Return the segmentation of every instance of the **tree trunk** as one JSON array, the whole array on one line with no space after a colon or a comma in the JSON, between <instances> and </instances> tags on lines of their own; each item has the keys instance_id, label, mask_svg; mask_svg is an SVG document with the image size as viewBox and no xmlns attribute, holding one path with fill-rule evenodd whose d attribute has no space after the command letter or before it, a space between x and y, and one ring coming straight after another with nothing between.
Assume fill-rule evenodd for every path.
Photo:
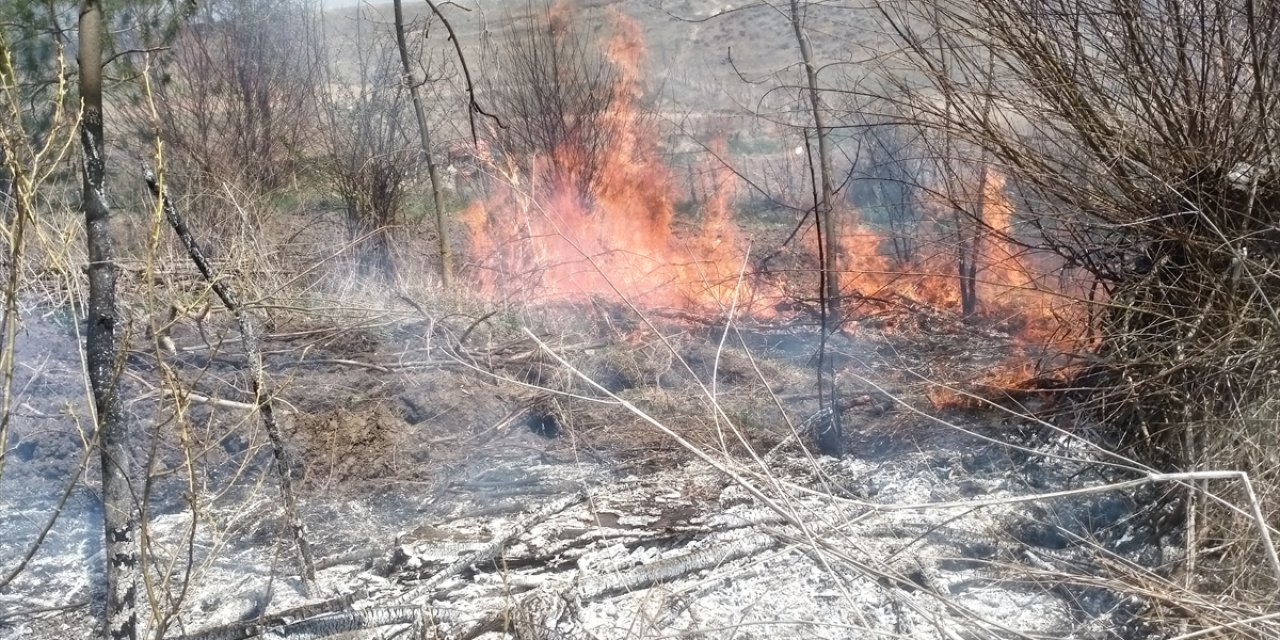
<instances>
[{"instance_id":1,"label":"tree trunk","mask_svg":"<svg viewBox=\"0 0 1280 640\"><path fill-rule=\"evenodd\" d=\"M968 322L976 318L978 306L977 283L977 267L980 257L983 230L980 215L976 220L957 210L954 216L956 232L957 262L962 316ZM966 228L972 229L970 233L966 233Z\"/></svg>"},{"instance_id":2,"label":"tree trunk","mask_svg":"<svg viewBox=\"0 0 1280 640\"><path fill-rule=\"evenodd\" d=\"M818 372L819 404L823 405L824 389L829 389L828 405L820 408L822 417L815 426L816 442L821 453L839 458L843 456L842 419L837 400L836 376L833 362L826 348L826 337L841 324L841 304L838 272L839 258L839 235L833 203L834 198L829 131L825 125L818 84L817 68L814 64L808 39L803 28L799 0L791 0L791 19L806 75L807 89L818 148L818 183L815 187L815 212L818 218L822 278L823 323ZM810 168L814 164L810 155Z\"/></svg>"},{"instance_id":3,"label":"tree trunk","mask_svg":"<svg viewBox=\"0 0 1280 640\"><path fill-rule=\"evenodd\" d=\"M95 407L95 426L100 445L104 515L106 570L106 637L112 640L133 640L137 635L136 599L138 550L135 529L136 511L129 485L132 463L128 445L128 427L118 392L120 364L117 358L116 274L105 189L104 131L102 101L102 42L104 23L101 5L98 0L85 0L81 7L79 22L79 84L82 102L80 133L83 156L83 196L89 264L88 268L89 290L87 309L86 361Z\"/></svg>"},{"instance_id":4,"label":"tree trunk","mask_svg":"<svg viewBox=\"0 0 1280 640\"><path fill-rule=\"evenodd\" d=\"M820 184L818 210L825 231L824 244L824 263L821 267L825 274L825 292L827 331L841 324L841 305L838 273L839 263L839 235L834 207L835 188L832 179L831 147L819 91L817 69L813 61L809 41L803 29L799 0L792 0L790 5L791 11L791 20L800 51L806 76L807 88L819 153L819 170Z\"/></svg>"},{"instance_id":5,"label":"tree trunk","mask_svg":"<svg viewBox=\"0 0 1280 640\"><path fill-rule=\"evenodd\" d=\"M396 38L403 69L404 81L410 93L421 139L422 154L427 165L432 194L440 258L441 275L443 286L448 290L453 289L453 272L452 257L445 224L438 170L431 148L430 133L418 84L413 77L405 34L401 0L394 0L394 17Z\"/></svg>"},{"instance_id":6,"label":"tree trunk","mask_svg":"<svg viewBox=\"0 0 1280 640\"><path fill-rule=\"evenodd\" d=\"M979 304L977 275L982 256L984 239L989 231L987 206L988 202L986 191L991 171L988 151L984 149L981 154L980 169L977 182L976 213L968 213L973 230L968 247L967 264L964 255L960 256L960 282L963 318L968 322L977 318ZM988 57L986 88L986 96L982 117L983 130L990 130L990 115L993 109L995 69L994 51ZM962 254L966 250L962 235L959 247ZM948 92L947 110L950 110L950 93ZM950 158L950 138L948 137L948 158ZM957 216L958 228L963 228L961 222ZM952 189L949 182L948 191Z\"/></svg>"}]
</instances>

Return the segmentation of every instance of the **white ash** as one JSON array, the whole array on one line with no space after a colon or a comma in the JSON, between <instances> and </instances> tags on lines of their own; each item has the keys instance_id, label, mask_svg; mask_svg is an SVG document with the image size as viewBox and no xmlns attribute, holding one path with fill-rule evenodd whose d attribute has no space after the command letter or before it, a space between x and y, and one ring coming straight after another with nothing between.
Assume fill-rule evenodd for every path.
<instances>
[{"instance_id":1,"label":"white ash","mask_svg":"<svg viewBox=\"0 0 1280 640\"><path fill-rule=\"evenodd\" d=\"M480 559L465 571L440 583L434 604L454 608L463 619L478 621L502 611L523 594L568 591L597 577L639 575L649 567L764 532L777 540L772 549L618 595L581 603L556 625L606 640L702 632L708 637L764 638L787 637L842 638L895 634L906 639L952 636L1004 637L1018 633L1085 638L1104 637L1116 621L1081 617L1068 594L995 567L1027 562L1003 533L1032 507L1018 503L986 507L965 514L953 509L868 512L857 500L893 505L1024 495L1035 491L1019 481L1017 464L970 473L960 452L915 452L889 460L823 460L819 475L800 454L782 453L770 469L776 482L816 490L843 486L851 498L838 500L795 489L769 493L787 512L774 513L712 468L696 463L590 486L590 498L526 529L496 558ZM320 553L348 550L350 540L387 541L383 554L398 552L409 559L395 574L378 576L367 562L336 563L320 572L321 594L303 595L291 550L282 540L275 502L262 494L243 503L213 503L196 535L193 572L175 632L219 627L338 595L349 595L372 607L414 587L414 575L475 552L549 498L531 494L524 512L434 520L422 508L397 506L398 534L372 524L390 517L370 501L307 499L307 513L325 513L325 522L312 527ZM88 597L98 529L83 506L66 514L37 560L0 600L5 612L57 606ZM95 622L89 608L16 618L0 631L38 639L87 634ZM520 470L531 486L608 477L606 467L577 465L529 465ZM154 518L150 526L156 551L180 559L190 516L180 512ZM438 513L474 513L486 506L484 494L439 496ZM0 525L2 540L26 540L42 512L5 504L29 522L17 526L11 518ZM978 485L979 492L956 488L961 479ZM7 558L15 555L11 542L0 542ZM788 518L805 522L805 531L787 524ZM1062 468L1056 477L1066 478L1076 470Z\"/></svg>"}]
</instances>

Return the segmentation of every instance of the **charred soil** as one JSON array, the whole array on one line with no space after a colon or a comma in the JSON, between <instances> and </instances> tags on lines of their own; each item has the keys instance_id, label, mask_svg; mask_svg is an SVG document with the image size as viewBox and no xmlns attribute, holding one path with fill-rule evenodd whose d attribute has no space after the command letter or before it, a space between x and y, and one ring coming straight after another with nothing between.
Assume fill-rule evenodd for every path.
<instances>
[{"instance_id":1,"label":"charred soil","mask_svg":"<svg viewBox=\"0 0 1280 640\"><path fill-rule=\"evenodd\" d=\"M1153 528L1162 508L1149 487L1047 500L1026 497L1124 480L1079 439L1018 418L979 398L1002 399L1008 408L1037 398L993 391L992 369L1020 351L1009 336L942 317L868 320L832 337L849 455L842 461L810 455L806 420L818 411L812 368L818 333L801 318L720 326L663 320L658 338L640 324L597 324L578 333L536 331L543 343L609 392L585 382L519 331L513 318L436 322L405 310L354 326L278 322L263 344L302 491L303 514L320 559L322 594L303 595L284 527L267 445L252 409L241 353L226 318L211 317L206 327L175 327L172 354L138 333L126 365L128 404L148 479L137 487L147 502L149 581L171 637L245 637L253 629L301 634L300 621L417 606L419 625L434 621L442 638L553 628L556 637L628 638L683 633L745 637L848 637L866 632L933 638L939 629L996 637L1023 634L1103 638L1145 636L1140 604L1104 586L1083 586L1115 560L1167 575L1178 563L1168 552L1177 532ZM7 463L0 538L7 571L33 542L66 494L62 513L24 570L0 595L0 636L38 638L89 635L97 623L100 513L92 479L70 484L84 453L83 391L73 331L41 315L27 317L24 392L14 424L17 447ZM566 318L590 316L580 307L558 306L521 319L563 329Z\"/></svg>"}]
</instances>

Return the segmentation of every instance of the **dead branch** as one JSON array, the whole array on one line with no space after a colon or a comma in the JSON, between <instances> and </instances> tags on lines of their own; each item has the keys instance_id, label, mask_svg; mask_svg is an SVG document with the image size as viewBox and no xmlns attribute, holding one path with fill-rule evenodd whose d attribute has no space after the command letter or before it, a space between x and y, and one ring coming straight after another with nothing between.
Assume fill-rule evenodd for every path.
<instances>
[{"instance_id":1,"label":"dead branch","mask_svg":"<svg viewBox=\"0 0 1280 640\"><path fill-rule=\"evenodd\" d=\"M460 558L432 576L415 588L392 599L389 604L396 605L409 603L427 596L442 583L473 566L496 558L502 550L531 527L551 516L579 503L586 498L586 493L580 490L559 498L547 504L497 537L483 548Z\"/></svg>"},{"instance_id":2,"label":"dead branch","mask_svg":"<svg viewBox=\"0 0 1280 640\"><path fill-rule=\"evenodd\" d=\"M457 614L447 609L409 606L381 607L358 610L338 611L316 614L316 605L309 605L278 614L264 620L245 623L237 623L192 635L176 637L171 640L246 640L257 637L294 640L313 640L356 631L365 631L396 624L439 624L457 621ZM351 602L350 596L326 602L328 605L338 601L338 606L348 606Z\"/></svg>"},{"instance_id":3,"label":"dead branch","mask_svg":"<svg viewBox=\"0 0 1280 640\"><path fill-rule=\"evenodd\" d=\"M164 216L179 238L188 254L215 293L237 320L250 364L255 402L272 447L283 498L285 517L299 553L304 589L311 593L316 579L313 556L305 526L299 513L292 482L293 466L285 448L283 434L275 418L273 395L267 383L258 335L251 316L238 301L226 282L216 277L209 262L171 200L163 190L154 173L147 167L144 178L153 196L160 201Z\"/></svg>"},{"instance_id":4,"label":"dead branch","mask_svg":"<svg viewBox=\"0 0 1280 640\"><path fill-rule=\"evenodd\" d=\"M219 407L247 411L253 411L257 409L257 405L218 398L214 398L190 392L184 392L172 389L164 389L163 392L167 395L173 398L178 398L187 401Z\"/></svg>"},{"instance_id":5,"label":"dead branch","mask_svg":"<svg viewBox=\"0 0 1280 640\"><path fill-rule=\"evenodd\" d=\"M598 576L585 581L578 589L579 597L586 601L650 587L677 579L683 576L762 552L780 544L774 537L763 534L755 534L736 538L709 540L706 548L681 556L657 561L620 574Z\"/></svg>"},{"instance_id":6,"label":"dead branch","mask_svg":"<svg viewBox=\"0 0 1280 640\"><path fill-rule=\"evenodd\" d=\"M272 631L259 624L239 624L210 630L182 638L182 640L240 640L264 634L268 637L289 638L319 638L346 632L393 625L417 624L429 621L447 621L456 618L446 611L412 606L412 602L430 596L441 583L473 566L496 558L504 548L531 527L585 499L585 492L578 490L563 496L545 505L482 548L458 559L413 589L384 602L370 603L353 611L341 611L352 605L355 599L350 596L331 600L304 608L309 618L292 624L285 624ZM271 615L269 620L283 621L288 617L296 617L299 610ZM292 627L297 631L285 631Z\"/></svg>"},{"instance_id":7,"label":"dead branch","mask_svg":"<svg viewBox=\"0 0 1280 640\"><path fill-rule=\"evenodd\" d=\"M351 594L289 609L274 614L262 616L251 620L241 621L183 636L173 637L169 640L244 640L260 634L264 629L286 625L291 621L348 609L359 594Z\"/></svg>"},{"instance_id":8,"label":"dead branch","mask_svg":"<svg viewBox=\"0 0 1280 640\"><path fill-rule=\"evenodd\" d=\"M769 535L756 534L736 539L708 540L708 547L678 557L666 559L615 575L596 576L576 585L557 585L540 588L522 596L508 609L494 612L468 628L457 633L457 640L471 640L487 633L502 631L509 624L517 638L561 638L556 629L557 623L567 615L567 603L592 601L665 583L751 555L762 552L777 545L778 541Z\"/></svg>"},{"instance_id":9,"label":"dead branch","mask_svg":"<svg viewBox=\"0 0 1280 640\"><path fill-rule=\"evenodd\" d=\"M428 620L436 624L447 619L456 619L456 615L449 612L410 606L400 607L383 607L328 614L292 623L269 630L261 634L264 638L287 640L314 640L357 631L365 631L398 624L421 624Z\"/></svg>"},{"instance_id":10,"label":"dead branch","mask_svg":"<svg viewBox=\"0 0 1280 640\"><path fill-rule=\"evenodd\" d=\"M63 512L65 506L73 491L77 487L89 461L91 453L95 450L93 446L86 446L76 467L76 472L69 477L64 489L52 513L17 565L0 580L0 592L4 591L8 586L26 567L42 546L47 536L54 526Z\"/></svg>"},{"instance_id":11,"label":"dead branch","mask_svg":"<svg viewBox=\"0 0 1280 640\"><path fill-rule=\"evenodd\" d=\"M449 35L449 40L453 43L464 77L469 103L468 113L471 137L474 145L479 143L475 119L474 115L478 113L494 120L501 129L506 127L497 116L484 110L477 99L474 84L459 40L451 24L433 0L426 0L433 13L439 18L444 25Z\"/></svg>"}]
</instances>

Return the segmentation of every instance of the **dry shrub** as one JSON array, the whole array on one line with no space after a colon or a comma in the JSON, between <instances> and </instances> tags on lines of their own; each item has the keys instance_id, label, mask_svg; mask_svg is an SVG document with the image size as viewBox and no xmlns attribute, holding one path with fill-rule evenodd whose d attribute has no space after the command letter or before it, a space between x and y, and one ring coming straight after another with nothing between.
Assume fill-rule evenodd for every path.
<instances>
[{"instance_id":1,"label":"dry shrub","mask_svg":"<svg viewBox=\"0 0 1280 640\"><path fill-rule=\"evenodd\" d=\"M324 58L315 8L298 0L216 0L199 4L192 15L174 35L174 41L158 58L152 83L159 118L158 133L168 146L167 163L175 175L183 175L184 191L198 191L226 182L254 192L268 192L294 185L305 150L313 143L318 123L316 91L325 81ZM151 142L150 104L145 96L132 96L122 105L124 120L139 128L140 139ZM188 205L192 216L207 212ZM216 207L206 211L216 216Z\"/></svg>"},{"instance_id":2,"label":"dry shrub","mask_svg":"<svg viewBox=\"0 0 1280 640\"><path fill-rule=\"evenodd\" d=\"M906 3L884 11L903 41L913 73L896 81L904 108L934 131L976 151L967 155L1000 168L1020 195L1020 211L1039 232L1039 244L1093 275L1096 345L1077 384L1092 416L1110 427L1119 444L1154 466L1179 469L1226 468L1250 472L1274 523L1277 480L1275 454L1276 353L1280 352L1280 231L1280 176L1273 118L1280 101L1280 68L1268 61L1280 40L1280 4L1272 0L1209 0L1186 3L1114 3L1107 0L979 0L971 4ZM1277 578L1257 573L1259 546L1235 541L1220 554L1237 579L1230 585L1238 595L1263 593ZM1206 540L1231 541L1250 528L1237 513L1210 504L1200 519Z\"/></svg>"},{"instance_id":3,"label":"dry shrub","mask_svg":"<svg viewBox=\"0 0 1280 640\"><path fill-rule=\"evenodd\" d=\"M605 179L603 160L619 142L617 129L609 120L618 98L615 85L619 80L619 72L575 13L572 3L528 0L522 10L529 15L495 50L496 70L486 92L494 110L511 124L495 131L497 145L504 155L517 160L523 176L539 176L547 190L564 189L582 199L599 192ZM519 24L514 14L506 16L512 24Z\"/></svg>"}]
</instances>

